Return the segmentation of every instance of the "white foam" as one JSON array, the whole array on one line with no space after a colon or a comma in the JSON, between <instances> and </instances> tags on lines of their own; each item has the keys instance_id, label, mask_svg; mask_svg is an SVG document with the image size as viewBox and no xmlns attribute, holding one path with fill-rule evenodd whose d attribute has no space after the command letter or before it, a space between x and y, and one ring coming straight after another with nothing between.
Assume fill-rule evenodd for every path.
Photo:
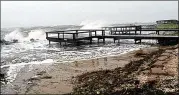
<instances>
[{"instance_id":1,"label":"white foam","mask_svg":"<svg viewBox=\"0 0 179 95\"><path fill-rule=\"evenodd\" d=\"M107 56L111 56L113 55L125 53L130 51L135 50L131 48L133 48L137 49L138 48L144 47L146 46L131 45L127 45L123 44L120 46L116 46L116 44L110 43L112 44L102 46L102 47L99 46L95 47L85 46L85 49L80 51L81 50L76 50L76 48L72 47L68 47L67 52L66 49L57 47L47 47L48 41L46 41L45 36L45 30L40 30L33 30L29 32L27 36L26 36L19 34L24 37L19 37L19 39L24 42L11 45L3 47L1 54L2 54L4 58L16 58L12 60L13 62L10 61L10 63L15 63L1 66L1 68L9 67L9 70L7 74L8 75L10 80L13 81L17 75L17 74L25 65L29 65L30 67L29 71L33 69L33 64L39 64L54 63L54 60L52 59L58 60L59 63L68 63L72 62L76 60L90 59L95 58ZM81 23L85 26L81 29L95 28L98 28L103 26L104 24L100 22L96 21L98 22L85 23ZM34 39L38 39L41 41L32 42L28 41L32 38ZM20 60L24 60L28 63L18 63L22 61ZM45 59L47 60L41 61L32 61L35 60L42 60ZM19 32L16 31L15 34L17 32L17 34L22 31L19 30ZM35 56L35 57L32 56L36 55ZM28 62L31 61L33 62Z\"/></svg>"},{"instance_id":2,"label":"white foam","mask_svg":"<svg viewBox=\"0 0 179 95\"><path fill-rule=\"evenodd\" d=\"M10 80L8 82L10 83L14 81L18 73L18 71L19 73L21 69L27 65L32 65L47 64L53 64L55 61L52 59L48 59L41 61L37 61L26 63L20 63L5 65L1 66L1 70L3 68L9 67L9 69L7 73L7 80Z\"/></svg>"},{"instance_id":3,"label":"white foam","mask_svg":"<svg viewBox=\"0 0 179 95\"><path fill-rule=\"evenodd\" d=\"M51 63L56 62L52 59L47 59L43 61L35 61L27 63L18 63L14 64L2 65L1 68L9 67L14 66L23 66L21 65L25 66L24 65L34 64L38 64Z\"/></svg>"},{"instance_id":4,"label":"white foam","mask_svg":"<svg viewBox=\"0 0 179 95\"><path fill-rule=\"evenodd\" d=\"M30 41L28 40L32 39L45 40L46 38L45 31L44 31L40 29L36 30L32 30L28 33L28 37L25 38L26 41Z\"/></svg>"},{"instance_id":5,"label":"white foam","mask_svg":"<svg viewBox=\"0 0 179 95\"><path fill-rule=\"evenodd\" d=\"M18 73L21 69L22 67L23 69L24 65L11 65L13 66L9 66L8 65L9 69L7 73L7 77L8 83L10 83L14 81ZM5 65L4 67L6 67Z\"/></svg>"},{"instance_id":6,"label":"white foam","mask_svg":"<svg viewBox=\"0 0 179 95\"><path fill-rule=\"evenodd\" d=\"M62 60L64 61L61 60L60 62L60 60L57 62L61 63L68 63L76 61L83 60L93 59L105 57L113 56L117 56L128 53L129 52L141 49L141 48L150 47L145 45L141 45L138 47L136 47L132 48L134 47L123 49L124 50L117 49L115 49L120 51L115 52L117 51L114 50L114 52L105 52L107 53L102 52L105 54L97 53L96 55L92 56L93 55L89 56L84 56L82 57L78 56L73 58L73 60L67 61ZM110 51L111 50L104 48L106 47L101 47L97 50L102 51L106 51L106 50ZM123 48L125 47L120 47Z\"/></svg>"},{"instance_id":7,"label":"white foam","mask_svg":"<svg viewBox=\"0 0 179 95\"><path fill-rule=\"evenodd\" d=\"M6 35L5 35L4 39L7 41L12 42L14 40L19 40L17 41L22 42L22 39L24 39L24 36L21 30L19 29L17 29L13 31Z\"/></svg>"},{"instance_id":8,"label":"white foam","mask_svg":"<svg viewBox=\"0 0 179 95\"><path fill-rule=\"evenodd\" d=\"M82 21L80 25L82 25L84 26L80 29L99 29L107 24L107 22L105 21L99 20L93 21L95 20L91 21L93 20L84 20L86 21Z\"/></svg>"},{"instance_id":9,"label":"white foam","mask_svg":"<svg viewBox=\"0 0 179 95\"><path fill-rule=\"evenodd\" d=\"M29 41L29 43L31 39L38 40L46 40L46 37L45 32L47 31L40 29L32 30L28 31L24 31L19 28L13 31L8 34L5 35L4 40L11 42L13 42L13 40L18 40L18 42L20 42Z\"/></svg>"}]
</instances>

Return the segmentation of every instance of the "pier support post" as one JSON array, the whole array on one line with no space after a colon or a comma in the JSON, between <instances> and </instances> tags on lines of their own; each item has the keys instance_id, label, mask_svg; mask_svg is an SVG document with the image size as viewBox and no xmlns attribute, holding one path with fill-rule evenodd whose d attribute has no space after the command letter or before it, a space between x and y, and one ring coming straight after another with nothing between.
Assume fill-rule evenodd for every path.
<instances>
[{"instance_id":1,"label":"pier support post","mask_svg":"<svg viewBox=\"0 0 179 95\"><path fill-rule=\"evenodd\" d=\"M49 41L49 46L50 44L50 39Z\"/></svg>"},{"instance_id":2,"label":"pier support post","mask_svg":"<svg viewBox=\"0 0 179 95\"><path fill-rule=\"evenodd\" d=\"M156 34L159 35L159 31L156 31Z\"/></svg>"},{"instance_id":3,"label":"pier support post","mask_svg":"<svg viewBox=\"0 0 179 95\"><path fill-rule=\"evenodd\" d=\"M139 44L141 44L141 38L139 41Z\"/></svg>"},{"instance_id":4,"label":"pier support post","mask_svg":"<svg viewBox=\"0 0 179 95\"><path fill-rule=\"evenodd\" d=\"M90 38L90 44L92 44L92 38Z\"/></svg>"},{"instance_id":5,"label":"pier support post","mask_svg":"<svg viewBox=\"0 0 179 95\"><path fill-rule=\"evenodd\" d=\"M76 45L76 34L73 34L73 44Z\"/></svg>"},{"instance_id":6,"label":"pier support post","mask_svg":"<svg viewBox=\"0 0 179 95\"><path fill-rule=\"evenodd\" d=\"M118 39L118 44L120 44L120 39Z\"/></svg>"},{"instance_id":7,"label":"pier support post","mask_svg":"<svg viewBox=\"0 0 179 95\"><path fill-rule=\"evenodd\" d=\"M114 39L114 44L115 42L115 37Z\"/></svg>"},{"instance_id":8,"label":"pier support post","mask_svg":"<svg viewBox=\"0 0 179 95\"><path fill-rule=\"evenodd\" d=\"M103 29L102 32L103 43L105 43L105 31Z\"/></svg>"},{"instance_id":9,"label":"pier support post","mask_svg":"<svg viewBox=\"0 0 179 95\"><path fill-rule=\"evenodd\" d=\"M105 38L103 38L103 43L105 43Z\"/></svg>"},{"instance_id":10,"label":"pier support post","mask_svg":"<svg viewBox=\"0 0 179 95\"><path fill-rule=\"evenodd\" d=\"M59 38L59 32L58 34L58 40Z\"/></svg>"},{"instance_id":11,"label":"pier support post","mask_svg":"<svg viewBox=\"0 0 179 95\"><path fill-rule=\"evenodd\" d=\"M77 46L78 45L76 41L73 42L74 46Z\"/></svg>"},{"instance_id":12,"label":"pier support post","mask_svg":"<svg viewBox=\"0 0 179 95\"><path fill-rule=\"evenodd\" d=\"M65 45L67 45L67 42L65 42Z\"/></svg>"},{"instance_id":13,"label":"pier support post","mask_svg":"<svg viewBox=\"0 0 179 95\"><path fill-rule=\"evenodd\" d=\"M63 41L64 39L64 31L63 33Z\"/></svg>"},{"instance_id":14,"label":"pier support post","mask_svg":"<svg viewBox=\"0 0 179 95\"><path fill-rule=\"evenodd\" d=\"M46 31L46 37L48 37L48 33Z\"/></svg>"}]
</instances>

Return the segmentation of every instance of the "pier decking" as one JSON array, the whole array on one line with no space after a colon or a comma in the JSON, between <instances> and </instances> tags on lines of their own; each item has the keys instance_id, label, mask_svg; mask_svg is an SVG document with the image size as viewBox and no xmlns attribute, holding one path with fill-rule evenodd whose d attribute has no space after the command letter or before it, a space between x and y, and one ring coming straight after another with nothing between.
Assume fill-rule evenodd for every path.
<instances>
[{"instance_id":1,"label":"pier decking","mask_svg":"<svg viewBox=\"0 0 179 95\"><path fill-rule=\"evenodd\" d=\"M141 36L142 32L150 31L153 31L157 34L159 35L161 31L178 31L178 29L158 29L152 28L154 29L150 28L152 29L142 28L142 26L140 25L138 26L114 26L106 27L102 27L102 29L109 30L110 32L110 34L120 34L118 35L126 34L131 35L131 34L135 35L140 34Z\"/></svg>"},{"instance_id":2,"label":"pier decking","mask_svg":"<svg viewBox=\"0 0 179 95\"><path fill-rule=\"evenodd\" d=\"M49 44L50 42L51 41L56 42L60 42L61 45L61 42L66 42L75 44L79 44L81 41L82 40L89 40L91 44L92 42L92 38L104 38L105 34L105 30L99 29L81 29L77 30L68 30L60 31L46 32L46 39L49 40ZM58 36L49 37L49 34L57 34ZM98 33L101 32L100 37L99 36L98 34L97 36L97 31ZM84 34L86 35L81 35Z\"/></svg>"},{"instance_id":3,"label":"pier decking","mask_svg":"<svg viewBox=\"0 0 179 95\"><path fill-rule=\"evenodd\" d=\"M119 43L120 41L118 40L123 39L134 39L135 43L140 42L141 42L142 39L150 39L159 40L157 41L161 44L165 44L171 42L175 42L175 43L179 41L179 36L171 36L159 35L160 33L158 32L163 31L179 31L179 29L142 29L141 26L120 26L118 27L102 27L102 29L82 29L68 30L60 31L46 32L46 39L49 40L49 44L52 40L52 42L59 42L60 44L63 42L67 43L71 43L75 45L79 45L81 43L85 41L89 41L91 45L93 37L94 38L97 38L99 43L100 38L101 39L103 40L103 43L105 43L105 39L107 38L109 39L113 39L115 44L115 42L117 39ZM158 35L145 35L141 33L146 31L153 31ZM108 31L109 31L109 33L105 32Z\"/></svg>"}]
</instances>

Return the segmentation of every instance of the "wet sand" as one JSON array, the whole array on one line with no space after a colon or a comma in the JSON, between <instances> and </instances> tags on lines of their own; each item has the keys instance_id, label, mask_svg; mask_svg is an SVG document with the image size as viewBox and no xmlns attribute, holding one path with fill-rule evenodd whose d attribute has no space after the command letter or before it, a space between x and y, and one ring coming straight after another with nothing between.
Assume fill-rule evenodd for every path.
<instances>
[{"instance_id":1,"label":"wet sand","mask_svg":"<svg viewBox=\"0 0 179 95\"><path fill-rule=\"evenodd\" d=\"M4 89L3 91L4 93L15 94L63 94L72 92L74 84L72 82L75 77L82 74L89 72L101 70L110 70L114 69L118 67L123 67L131 61L139 60L143 57L135 57L136 52L138 52L138 50L136 50L131 52L119 55L106 57L93 59L85 60L81 60L70 63L63 63L65 64L58 63L48 64L44 64L29 66L25 66L18 74L15 80L12 84L13 85L8 85L11 90ZM144 52L149 53L157 51L159 49L156 47L152 47L150 48L146 48L142 49L143 51ZM165 66L171 66L169 64ZM169 68L166 70L170 70Z\"/></svg>"},{"instance_id":2,"label":"wet sand","mask_svg":"<svg viewBox=\"0 0 179 95\"><path fill-rule=\"evenodd\" d=\"M132 59L134 58L136 60L133 60L127 64L123 67L119 67L111 70L103 70L90 72L77 76L74 83L75 85L74 90L72 94L79 95L83 94L84 95L88 94L93 95L97 94L112 95L155 95L153 94L160 95L178 95L179 93L179 87L177 78L178 76L177 67L178 69L178 49L177 45L173 46L159 47L157 51L153 49L147 50L144 49L136 51L135 54Z\"/></svg>"}]
</instances>

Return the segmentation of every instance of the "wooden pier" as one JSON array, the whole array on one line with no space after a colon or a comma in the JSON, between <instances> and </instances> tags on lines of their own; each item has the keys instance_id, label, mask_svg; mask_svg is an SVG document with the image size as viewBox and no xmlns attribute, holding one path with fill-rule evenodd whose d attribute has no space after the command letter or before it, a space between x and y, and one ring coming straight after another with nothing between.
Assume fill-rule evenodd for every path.
<instances>
[{"instance_id":1,"label":"wooden pier","mask_svg":"<svg viewBox=\"0 0 179 95\"><path fill-rule=\"evenodd\" d=\"M160 35L160 32L163 31L178 31L179 29L156 29L152 28L154 29L150 28L152 29L142 28L142 26L140 25L138 26L116 26L106 27L102 27L102 29L110 31L110 34L114 34L117 35L115 34L120 35L124 35L122 34L127 35L125 34L132 35L141 35L143 31L144 32L149 31L153 31L156 33L154 34Z\"/></svg>"},{"instance_id":2,"label":"wooden pier","mask_svg":"<svg viewBox=\"0 0 179 95\"><path fill-rule=\"evenodd\" d=\"M158 40L159 44L162 44L177 43L179 42L179 36L168 36L160 35L159 31L179 31L179 29L142 29L141 26L120 26L116 27L102 27L102 29L84 29L68 30L60 31L46 32L46 39L49 40L49 45L51 41L54 42L59 42L60 44L64 42L65 44L67 43L71 43L75 45L79 45L86 41L92 44L93 38L96 38L99 44L99 40L102 39L104 44L106 38L115 40L114 41L114 43L115 43L117 39L119 43L120 41L120 39L134 39L135 43L139 42L140 44L142 39L149 39ZM147 35L142 34L142 32L146 32L147 31L154 31L156 35ZM106 33L106 31L109 31L109 33Z\"/></svg>"},{"instance_id":3,"label":"wooden pier","mask_svg":"<svg viewBox=\"0 0 179 95\"><path fill-rule=\"evenodd\" d=\"M103 42L105 42L105 30L99 29L80 29L78 30L68 30L60 31L46 32L46 39L49 40L49 42L50 44L50 41L62 43L62 42L69 43L73 43L74 45L78 45L83 42L82 41L86 40L91 42L89 43L92 43L92 39L94 38L103 39ZM49 34L55 34L58 36L49 37ZM100 33L98 32L102 33L100 35L98 34L97 36L97 32ZM86 35L81 35L84 34Z\"/></svg>"}]
</instances>

